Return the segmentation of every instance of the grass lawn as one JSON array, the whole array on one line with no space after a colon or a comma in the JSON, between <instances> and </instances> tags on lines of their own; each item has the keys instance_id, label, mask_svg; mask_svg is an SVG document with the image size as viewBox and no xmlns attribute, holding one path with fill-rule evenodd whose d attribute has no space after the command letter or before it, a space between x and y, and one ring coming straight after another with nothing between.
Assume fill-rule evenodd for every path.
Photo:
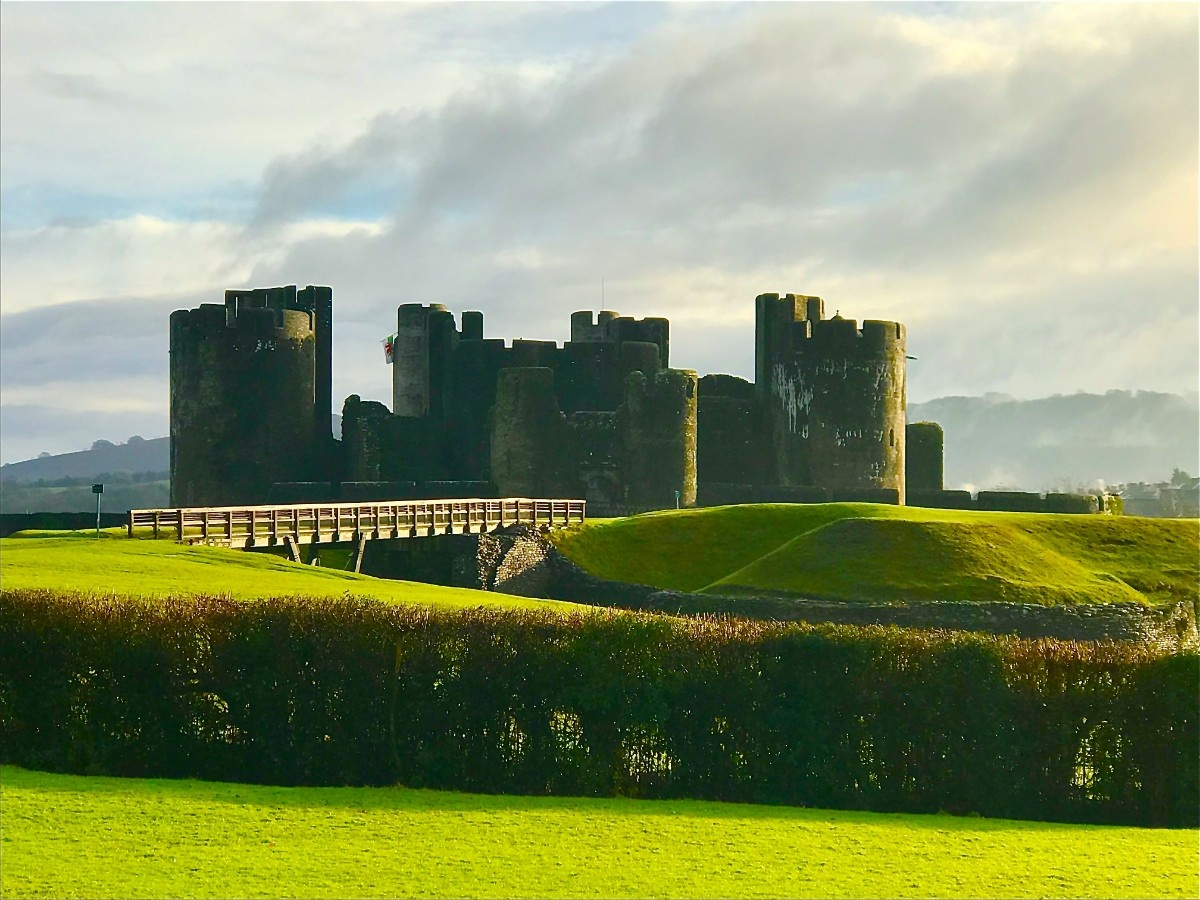
<instances>
[{"instance_id":1,"label":"grass lawn","mask_svg":"<svg viewBox=\"0 0 1200 900\"><path fill-rule=\"evenodd\" d=\"M576 608L573 604L522 598L495 593L376 578L328 568L300 565L276 556L207 546L178 544L170 540L126 539L123 529L109 529L97 540L94 531L68 532L25 532L0 540L0 584L6 589L35 588L88 591L152 597L184 593L228 594L245 599L285 595L340 596L346 593L392 602L455 606L552 607L568 610Z\"/></svg>"},{"instance_id":2,"label":"grass lawn","mask_svg":"<svg viewBox=\"0 0 1200 900\"><path fill-rule=\"evenodd\" d=\"M713 803L487 796L388 788L281 788L187 781L134 780L54 775L7 767L0 769L3 815L0 893L5 897L668 897L1196 897L1198 832L930 816L873 814Z\"/></svg>"},{"instance_id":3,"label":"grass lawn","mask_svg":"<svg viewBox=\"0 0 1200 900\"><path fill-rule=\"evenodd\" d=\"M927 600L1000 601L1049 604L1135 602L1155 604L1196 598L1200 572L1200 524L1195 520L939 510L871 504L762 504L653 513L573 527L556 534L558 549L583 568L603 577L677 590L725 594L764 592L796 593L833 599L886 601Z\"/></svg>"}]
</instances>

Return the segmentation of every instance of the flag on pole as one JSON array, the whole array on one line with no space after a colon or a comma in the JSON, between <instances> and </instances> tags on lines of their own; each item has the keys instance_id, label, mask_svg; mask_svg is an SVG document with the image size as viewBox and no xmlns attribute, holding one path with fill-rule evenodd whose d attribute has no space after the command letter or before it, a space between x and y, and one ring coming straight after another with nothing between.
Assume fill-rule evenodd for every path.
<instances>
[{"instance_id":1,"label":"flag on pole","mask_svg":"<svg viewBox=\"0 0 1200 900\"><path fill-rule=\"evenodd\" d=\"M386 364L392 364L393 362L394 340L397 335L392 335L383 340Z\"/></svg>"}]
</instances>

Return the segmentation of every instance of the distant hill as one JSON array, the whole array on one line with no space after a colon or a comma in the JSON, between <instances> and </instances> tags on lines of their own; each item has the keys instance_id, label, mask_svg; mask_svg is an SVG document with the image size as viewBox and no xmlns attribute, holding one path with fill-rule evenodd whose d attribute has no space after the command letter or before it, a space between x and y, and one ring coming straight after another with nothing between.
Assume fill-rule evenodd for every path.
<instances>
[{"instance_id":1,"label":"distant hill","mask_svg":"<svg viewBox=\"0 0 1200 900\"><path fill-rule=\"evenodd\" d=\"M946 397L923 403L909 403L907 421L938 421L945 431L945 486L1033 490L1074 488L1102 480L1108 484L1169 479L1175 467L1196 474L1200 468L1200 399L1194 394L1187 396L1149 392L1110 391L1105 394L1058 395L1034 400L1020 400L994 393L979 397Z\"/></svg>"},{"instance_id":2,"label":"distant hill","mask_svg":"<svg viewBox=\"0 0 1200 900\"><path fill-rule=\"evenodd\" d=\"M37 458L0 466L0 481L8 485L72 478L94 478L102 474L113 473L131 474L153 472L166 474L169 469L169 437L150 439L132 439L126 443L117 445L107 441L98 441L88 450Z\"/></svg>"},{"instance_id":3,"label":"distant hill","mask_svg":"<svg viewBox=\"0 0 1200 900\"><path fill-rule=\"evenodd\" d=\"M161 473L164 480L169 470L169 437L146 439L134 437L122 444L114 444L108 441L96 441L90 449L71 453L45 456L0 466L0 481L9 486L44 481L97 478L104 474ZM332 420L334 436L340 438L341 415L333 415Z\"/></svg>"},{"instance_id":4,"label":"distant hill","mask_svg":"<svg viewBox=\"0 0 1200 900\"><path fill-rule=\"evenodd\" d=\"M134 436L121 445L97 440L89 450L41 457L0 466L0 513L57 512L95 512L95 497L91 491L91 483L105 483L102 507L105 512L119 512L134 508L159 508L169 505L169 437L145 439ZM334 415L333 434L340 438L341 416Z\"/></svg>"}]
</instances>

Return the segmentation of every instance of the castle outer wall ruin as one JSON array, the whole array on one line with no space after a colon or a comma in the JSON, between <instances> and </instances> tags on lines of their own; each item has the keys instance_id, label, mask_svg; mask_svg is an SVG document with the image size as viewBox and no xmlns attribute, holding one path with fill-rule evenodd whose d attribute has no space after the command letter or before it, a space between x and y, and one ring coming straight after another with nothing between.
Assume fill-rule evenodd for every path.
<instances>
[{"instance_id":1,"label":"castle outer wall ruin","mask_svg":"<svg viewBox=\"0 0 1200 900\"><path fill-rule=\"evenodd\" d=\"M483 313L466 310L458 318L442 304L401 304L393 346L392 407L351 395L342 406L342 441L330 436L332 291L326 287L287 287L227 292L225 303L178 311L171 318L172 504L187 505L352 501L446 496L558 496L587 498L593 515L760 499L853 499L903 503L906 483L905 332L901 323L826 318L821 298L794 294L764 294L756 298L755 381L670 368L669 323L665 318L632 319L611 311L573 313L568 343L485 337ZM922 473L941 467L932 447L922 443Z\"/></svg>"}]
</instances>

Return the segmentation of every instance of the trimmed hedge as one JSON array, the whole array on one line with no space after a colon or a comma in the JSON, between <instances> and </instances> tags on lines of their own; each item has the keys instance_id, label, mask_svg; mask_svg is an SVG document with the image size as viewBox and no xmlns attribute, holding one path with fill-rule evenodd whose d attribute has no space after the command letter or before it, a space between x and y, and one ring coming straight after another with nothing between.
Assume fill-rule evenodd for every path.
<instances>
[{"instance_id":1,"label":"trimmed hedge","mask_svg":"<svg viewBox=\"0 0 1200 900\"><path fill-rule=\"evenodd\" d=\"M1197 823L1198 686L1200 657L1117 643L1090 644L866 627L818 626L606 612L565 616L550 612L442 611L357 600L179 598L151 601L34 591L0 593L0 718L3 762L54 771L314 785L391 784L486 792L698 798L891 811L974 813L990 816L1194 827Z\"/></svg>"}]
</instances>

